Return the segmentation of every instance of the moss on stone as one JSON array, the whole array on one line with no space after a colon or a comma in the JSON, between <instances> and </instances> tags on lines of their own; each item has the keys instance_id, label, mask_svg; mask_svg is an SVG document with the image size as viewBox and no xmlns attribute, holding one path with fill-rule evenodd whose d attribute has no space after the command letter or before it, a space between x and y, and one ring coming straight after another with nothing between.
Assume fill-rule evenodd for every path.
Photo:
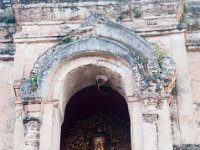
<instances>
[{"instance_id":1,"label":"moss on stone","mask_svg":"<svg viewBox=\"0 0 200 150\"><path fill-rule=\"evenodd\" d=\"M33 73L30 74L30 79L31 87L32 91L36 91L38 87L38 82L37 84L38 78L37 74Z\"/></svg>"},{"instance_id":2,"label":"moss on stone","mask_svg":"<svg viewBox=\"0 0 200 150\"><path fill-rule=\"evenodd\" d=\"M68 38L64 38L61 42L61 44L67 44L73 41L72 40L70 37L66 37Z\"/></svg>"},{"instance_id":3,"label":"moss on stone","mask_svg":"<svg viewBox=\"0 0 200 150\"><path fill-rule=\"evenodd\" d=\"M184 0L183 7L183 12L181 17L179 21L179 23L186 23L186 18L188 11L188 2L185 0Z\"/></svg>"},{"instance_id":4,"label":"moss on stone","mask_svg":"<svg viewBox=\"0 0 200 150\"><path fill-rule=\"evenodd\" d=\"M155 52L157 56L158 60L159 61L163 59L161 58L167 57L170 55L158 45L159 44L153 43L152 46L156 51Z\"/></svg>"},{"instance_id":5,"label":"moss on stone","mask_svg":"<svg viewBox=\"0 0 200 150\"><path fill-rule=\"evenodd\" d=\"M2 22L6 24L13 23L15 23L15 17L13 13L11 8L7 8L5 12L5 14L2 18Z\"/></svg>"}]
</instances>

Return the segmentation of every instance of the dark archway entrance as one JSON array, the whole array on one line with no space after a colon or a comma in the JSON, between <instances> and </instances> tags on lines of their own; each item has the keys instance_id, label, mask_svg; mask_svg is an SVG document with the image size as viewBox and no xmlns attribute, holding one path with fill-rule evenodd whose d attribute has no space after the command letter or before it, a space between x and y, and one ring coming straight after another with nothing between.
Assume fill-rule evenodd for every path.
<instances>
[{"instance_id":1,"label":"dark archway entrance","mask_svg":"<svg viewBox=\"0 0 200 150\"><path fill-rule=\"evenodd\" d=\"M114 116L114 118L118 118L124 122L128 127L128 131L129 131L127 136L129 140L130 138L130 128L129 126L130 122L127 103L126 102L123 96L122 96L117 92L116 91L111 89L108 94L103 93L98 90L97 86L91 86L81 90L71 97L66 107L65 113L65 117L64 122L62 126L61 133L61 150L66 150L66 144L65 140L66 140L70 133L70 129L72 129L79 120L83 120L91 117L95 118L95 115L102 115L105 119L106 114L109 118L109 116Z\"/></svg>"}]
</instances>

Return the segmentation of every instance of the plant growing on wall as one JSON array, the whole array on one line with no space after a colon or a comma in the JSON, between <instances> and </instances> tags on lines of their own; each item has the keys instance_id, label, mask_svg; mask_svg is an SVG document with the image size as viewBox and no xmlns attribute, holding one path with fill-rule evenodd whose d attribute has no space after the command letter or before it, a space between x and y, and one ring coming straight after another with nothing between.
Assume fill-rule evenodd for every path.
<instances>
[{"instance_id":1,"label":"plant growing on wall","mask_svg":"<svg viewBox=\"0 0 200 150\"><path fill-rule=\"evenodd\" d=\"M142 17L142 12L137 9L134 9L134 18L138 18Z\"/></svg>"},{"instance_id":2,"label":"plant growing on wall","mask_svg":"<svg viewBox=\"0 0 200 150\"><path fill-rule=\"evenodd\" d=\"M183 7L183 12L181 17L179 21L179 23L186 23L186 18L188 11L188 2L185 0L184 0Z\"/></svg>"},{"instance_id":3,"label":"plant growing on wall","mask_svg":"<svg viewBox=\"0 0 200 150\"><path fill-rule=\"evenodd\" d=\"M156 56L157 54L158 61L162 60L162 58L170 56L169 55L169 54L157 44L156 43L152 43L152 46L155 50Z\"/></svg>"},{"instance_id":4,"label":"plant growing on wall","mask_svg":"<svg viewBox=\"0 0 200 150\"><path fill-rule=\"evenodd\" d=\"M15 17L13 13L11 8L7 8L5 11L5 14L4 14L2 19L3 23L7 24L11 23L15 23Z\"/></svg>"},{"instance_id":5,"label":"plant growing on wall","mask_svg":"<svg viewBox=\"0 0 200 150\"><path fill-rule=\"evenodd\" d=\"M142 12L137 8L133 8L129 7L128 9L121 12L121 14L117 19L118 21L122 21L123 19L128 17L141 18L142 16Z\"/></svg>"},{"instance_id":6,"label":"plant growing on wall","mask_svg":"<svg viewBox=\"0 0 200 150\"><path fill-rule=\"evenodd\" d=\"M73 41L72 40L70 37L66 37L62 39L64 40L61 41L61 44L67 44Z\"/></svg>"},{"instance_id":7,"label":"plant growing on wall","mask_svg":"<svg viewBox=\"0 0 200 150\"><path fill-rule=\"evenodd\" d=\"M32 91L36 91L36 90L38 87L38 82L37 84L38 78L37 74L33 73L30 75L30 79L31 87Z\"/></svg>"},{"instance_id":8,"label":"plant growing on wall","mask_svg":"<svg viewBox=\"0 0 200 150\"><path fill-rule=\"evenodd\" d=\"M86 34L92 32L93 29L81 29L76 31L74 30L69 31L71 32L66 33L66 34L59 43L59 45L62 44L67 44L79 39L85 35L88 35Z\"/></svg>"}]
</instances>

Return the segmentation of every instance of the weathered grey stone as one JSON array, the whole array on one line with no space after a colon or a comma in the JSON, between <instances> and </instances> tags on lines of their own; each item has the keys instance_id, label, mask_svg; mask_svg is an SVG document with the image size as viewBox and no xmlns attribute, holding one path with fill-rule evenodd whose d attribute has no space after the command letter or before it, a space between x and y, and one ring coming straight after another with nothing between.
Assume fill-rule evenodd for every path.
<instances>
[{"instance_id":1,"label":"weathered grey stone","mask_svg":"<svg viewBox=\"0 0 200 150\"><path fill-rule=\"evenodd\" d=\"M8 24L6 24L0 23L0 55L4 56L5 55L13 56L15 54L15 50L14 45L12 40L12 36L14 33L15 32L14 25Z\"/></svg>"},{"instance_id":2,"label":"weathered grey stone","mask_svg":"<svg viewBox=\"0 0 200 150\"><path fill-rule=\"evenodd\" d=\"M9 48L1 49L0 47L0 55L14 55L15 53L15 49L12 47L7 47Z\"/></svg>"},{"instance_id":3,"label":"weathered grey stone","mask_svg":"<svg viewBox=\"0 0 200 150\"><path fill-rule=\"evenodd\" d=\"M173 146L173 150L199 150L200 149L200 145L184 144L182 145L175 145Z\"/></svg>"},{"instance_id":4,"label":"weathered grey stone","mask_svg":"<svg viewBox=\"0 0 200 150\"><path fill-rule=\"evenodd\" d=\"M27 148L32 147L34 149L38 149L39 147L40 132L41 120L37 117L32 116L28 115L26 115L24 119L23 117L24 129L24 133L25 145Z\"/></svg>"},{"instance_id":5,"label":"weathered grey stone","mask_svg":"<svg viewBox=\"0 0 200 150\"><path fill-rule=\"evenodd\" d=\"M6 122L6 132L5 130L6 134L11 133L15 132L14 131L14 127L13 129L15 122L15 117L11 118L9 118Z\"/></svg>"}]
</instances>

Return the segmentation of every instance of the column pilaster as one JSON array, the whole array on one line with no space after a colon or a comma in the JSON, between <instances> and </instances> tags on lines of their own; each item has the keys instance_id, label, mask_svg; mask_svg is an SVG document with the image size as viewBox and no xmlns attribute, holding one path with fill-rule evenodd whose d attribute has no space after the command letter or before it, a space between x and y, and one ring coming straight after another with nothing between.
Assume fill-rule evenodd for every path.
<instances>
[{"instance_id":1,"label":"column pilaster","mask_svg":"<svg viewBox=\"0 0 200 150\"><path fill-rule=\"evenodd\" d=\"M162 107L158 112L158 149L161 150L173 150L173 143L172 138L171 123L170 116L169 105L167 101L168 100L164 100Z\"/></svg>"},{"instance_id":2,"label":"column pilaster","mask_svg":"<svg viewBox=\"0 0 200 150\"><path fill-rule=\"evenodd\" d=\"M144 150L143 141L143 128L142 111L142 105L141 101L137 100L132 101L134 100L129 99L128 106L130 119L131 129L131 149L134 150Z\"/></svg>"}]
</instances>

